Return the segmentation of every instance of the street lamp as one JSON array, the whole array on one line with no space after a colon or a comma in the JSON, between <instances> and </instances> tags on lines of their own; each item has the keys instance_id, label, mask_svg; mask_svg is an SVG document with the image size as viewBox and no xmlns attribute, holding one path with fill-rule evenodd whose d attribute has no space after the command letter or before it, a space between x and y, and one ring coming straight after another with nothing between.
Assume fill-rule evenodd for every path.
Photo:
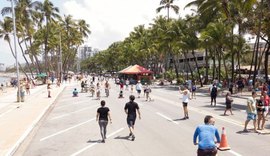
<instances>
[{"instance_id":1,"label":"street lamp","mask_svg":"<svg viewBox=\"0 0 270 156\"><path fill-rule=\"evenodd\" d=\"M15 12L13 0L10 0L12 9L13 25L14 41L14 45L15 57L16 63L17 79L17 83L18 91L17 93L18 99L19 104L21 100L21 91L20 84L19 73L18 58L16 46L16 25ZM19 105L17 108L18 108L21 106Z\"/></svg>"}]
</instances>

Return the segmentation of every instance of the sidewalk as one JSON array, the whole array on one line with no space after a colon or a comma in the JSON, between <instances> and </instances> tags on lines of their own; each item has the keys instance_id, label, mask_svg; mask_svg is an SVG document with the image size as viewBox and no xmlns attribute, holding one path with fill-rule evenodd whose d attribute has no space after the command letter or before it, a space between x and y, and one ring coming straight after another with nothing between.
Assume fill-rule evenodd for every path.
<instances>
[{"instance_id":1,"label":"sidewalk","mask_svg":"<svg viewBox=\"0 0 270 156\"><path fill-rule=\"evenodd\" d=\"M25 102L20 103L20 107L18 109L19 103L16 102L16 91L8 93L10 94L0 98L0 152L0 156L11 156L30 133L32 130L49 108L54 102L65 87L65 85L61 85L61 87L56 87L56 85L52 85L52 98L48 98L47 95L46 85L42 85L44 86L39 86L34 89L31 89L31 95L26 95Z\"/></svg>"}]
</instances>

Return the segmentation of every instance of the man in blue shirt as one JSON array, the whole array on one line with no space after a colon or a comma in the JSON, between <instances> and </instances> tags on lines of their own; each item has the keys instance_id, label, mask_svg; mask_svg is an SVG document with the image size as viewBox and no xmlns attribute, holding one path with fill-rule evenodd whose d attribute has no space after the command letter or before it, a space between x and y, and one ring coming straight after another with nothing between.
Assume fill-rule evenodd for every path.
<instances>
[{"instance_id":1,"label":"man in blue shirt","mask_svg":"<svg viewBox=\"0 0 270 156\"><path fill-rule=\"evenodd\" d=\"M217 152L216 143L220 143L220 138L218 130L214 125L215 121L213 117L209 115L207 115L204 119L204 125L199 125L196 129L194 133L193 140L194 145L198 145L197 156L216 156ZM197 142L197 136L199 140L198 144ZM215 138L216 136L216 140L215 142Z\"/></svg>"}]
</instances>

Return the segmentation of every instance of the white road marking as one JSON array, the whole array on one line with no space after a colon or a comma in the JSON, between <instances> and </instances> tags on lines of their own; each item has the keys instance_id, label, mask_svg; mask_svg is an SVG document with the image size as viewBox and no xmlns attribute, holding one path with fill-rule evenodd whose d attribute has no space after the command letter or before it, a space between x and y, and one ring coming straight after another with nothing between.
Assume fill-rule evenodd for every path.
<instances>
[{"instance_id":1,"label":"white road marking","mask_svg":"<svg viewBox=\"0 0 270 156\"><path fill-rule=\"evenodd\" d=\"M59 135L66 132L70 130L78 127L82 125L95 120L95 118L93 118L91 119L76 125L68 128L60 131L58 132L48 136L41 139L39 140L42 141L43 141L55 136Z\"/></svg>"},{"instance_id":2,"label":"white road marking","mask_svg":"<svg viewBox=\"0 0 270 156\"><path fill-rule=\"evenodd\" d=\"M236 156L242 156L242 155L232 150L227 151Z\"/></svg>"},{"instance_id":3,"label":"white road marking","mask_svg":"<svg viewBox=\"0 0 270 156\"><path fill-rule=\"evenodd\" d=\"M243 126L240 122L223 117L219 116L218 116L210 112L206 111L196 108L189 106L188 108L193 111L199 113L206 115L211 115L216 117L214 118L218 118L218 119L223 121L226 122L239 126L243 127ZM176 106L180 106L174 101L174 102L170 100L160 98L156 97L156 98L160 100L171 104ZM227 151L236 156L242 156L242 155L234 151L231 150ZM165 118L169 120L171 119L165 116L162 116ZM159 115L163 115L161 114L159 113ZM157 113L158 115L158 112Z\"/></svg>"},{"instance_id":4,"label":"white road marking","mask_svg":"<svg viewBox=\"0 0 270 156\"><path fill-rule=\"evenodd\" d=\"M190 106L188 106L188 109L201 114L206 115L210 115L215 116L215 118L223 121L226 122L239 126L243 127L242 123L235 120L230 119L225 117L219 116L211 112L200 109ZM157 97L154 97L157 99L165 102L175 106L182 107L180 104L180 102L176 103L178 102L170 100Z\"/></svg>"},{"instance_id":5,"label":"white road marking","mask_svg":"<svg viewBox=\"0 0 270 156\"><path fill-rule=\"evenodd\" d=\"M89 101L79 101L79 102L68 104L63 105L59 106L56 106L55 109L58 109L69 106L73 106L77 104L86 103Z\"/></svg>"},{"instance_id":6,"label":"white road marking","mask_svg":"<svg viewBox=\"0 0 270 156\"><path fill-rule=\"evenodd\" d=\"M1 113L0 117L2 117L12 111L14 108L10 109L2 114Z\"/></svg>"},{"instance_id":7,"label":"white road marking","mask_svg":"<svg viewBox=\"0 0 270 156\"><path fill-rule=\"evenodd\" d=\"M156 114L172 122L173 123L178 125L179 123L174 121L170 118L158 112L156 112Z\"/></svg>"},{"instance_id":8,"label":"white road marking","mask_svg":"<svg viewBox=\"0 0 270 156\"><path fill-rule=\"evenodd\" d=\"M53 120L65 117L70 115L76 113L89 109L97 107L99 105L95 105L93 106L85 107L85 108L72 112L62 115L58 116L55 117L50 119L51 120Z\"/></svg>"},{"instance_id":9,"label":"white road marking","mask_svg":"<svg viewBox=\"0 0 270 156\"><path fill-rule=\"evenodd\" d=\"M76 156L88 149L96 145L97 144L99 143L97 142L92 144L91 144L76 152L70 155L71 156ZM123 129L124 131L124 127L121 128L114 132L108 135L107 138L109 138L118 133L122 131Z\"/></svg>"}]
</instances>

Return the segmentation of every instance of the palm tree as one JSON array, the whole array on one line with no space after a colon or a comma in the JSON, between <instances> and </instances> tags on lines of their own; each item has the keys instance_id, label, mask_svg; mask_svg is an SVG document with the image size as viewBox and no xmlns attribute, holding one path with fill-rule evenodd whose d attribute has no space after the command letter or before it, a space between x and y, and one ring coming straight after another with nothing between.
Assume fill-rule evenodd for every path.
<instances>
[{"instance_id":1,"label":"palm tree","mask_svg":"<svg viewBox=\"0 0 270 156\"><path fill-rule=\"evenodd\" d=\"M10 17L6 17L5 16L4 21L0 21L0 38L2 38L6 41L7 41L11 52L13 57L14 57L15 60L16 58L15 54L11 45L10 37L9 34L11 34L13 30L12 27L13 29L13 22L11 18ZM23 69L20 63L18 63L20 68L23 73L27 76L26 72Z\"/></svg>"},{"instance_id":2,"label":"palm tree","mask_svg":"<svg viewBox=\"0 0 270 156\"><path fill-rule=\"evenodd\" d=\"M166 9L167 9L167 19L169 19L169 14L170 16L169 11L171 9L173 9L176 14L180 13L179 12L179 6L175 5L173 5L174 1L175 0L161 0L160 3L161 6L156 9L156 11L158 14L161 10Z\"/></svg>"},{"instance_id":3,"label":"palm tree","mask_svg":"<svg viewBox=\"0 0 270 156\"><path fill-rule=\"evenodd\" d=\"M48 59L48 40L50 36L49 35L50 28L49 25L50 22L54 21L55 18L57 18L59 19L60 17L58 13L59 13L59 9L56 7L54 7L53 3L48 0L44 0L43 4L39 4L36 8L40 13L40 15L38 17L42 18L39 21L41 22L45 20L45 25L46 29L44 41L44 51L45 63L45 67L49 72Z\"/></svg>"}]
</instances>

